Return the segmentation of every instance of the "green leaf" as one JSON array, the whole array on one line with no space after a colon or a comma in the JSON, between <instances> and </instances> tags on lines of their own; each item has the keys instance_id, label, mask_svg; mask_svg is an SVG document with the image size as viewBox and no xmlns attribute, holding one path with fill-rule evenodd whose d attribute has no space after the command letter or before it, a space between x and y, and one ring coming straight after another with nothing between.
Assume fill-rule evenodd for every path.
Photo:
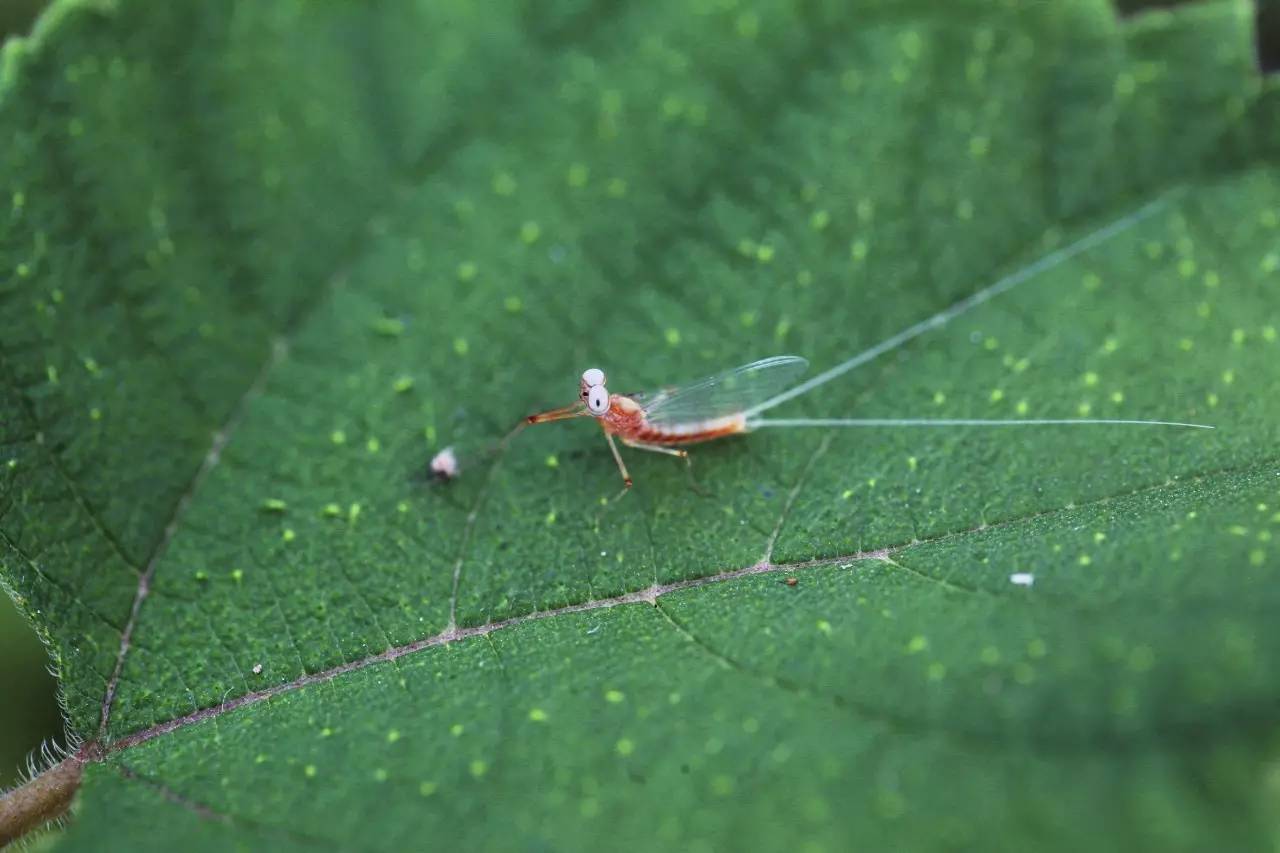
<instances>
[{"instance_id":1,"label":"green leaf","mask_svg":"<svg viewBox=\"0 0 1280 853\"><path fill-rule=\"evenodd\" d=\"M1275 844L1280 403L1275 393L1280 311L1280 90L1254 69L1249 4L1211 1L1120 19L1105 2L524 4L56 2L31 39L5 46L0 121L5 131L0 354L0 577L51 647L87 774L63 849L279 846L532 848L833 849L889 847L1261 847ZM1159 210L986 304L776 411L779 417L1150 418L1214 423L1215 432L1136 427L767 431L694 449L695 490L678 460L628 451L636 486L624 500L607 446L582 422L540 427L498 444L523 414L571 402L584 367L605 367L615 392L664 386L772 354L799 353L823 370L1158 199ZM432 482L426 464L445 445L458 449L460 478Z\"/></svg>"}]
</instances>

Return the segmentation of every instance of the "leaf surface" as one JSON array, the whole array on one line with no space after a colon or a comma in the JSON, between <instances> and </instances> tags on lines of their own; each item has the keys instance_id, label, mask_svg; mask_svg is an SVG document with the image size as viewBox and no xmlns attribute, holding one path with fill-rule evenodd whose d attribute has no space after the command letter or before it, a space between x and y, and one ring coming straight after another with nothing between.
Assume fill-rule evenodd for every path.
<instances>
[{"instance_id":1,"label":"leaf surface","mask_svg":"<svg viewBox=\"0 0 1280 853\"><path fill-rule=\"evenodd\" d=\"M1106 3L803 4L485 4L55 4L32 39L6 46L0 120L15 141L0 158L12 196L3 237L0 523L3 580L55 651L72 730L106 752L89 770L66 847L223 849L230 844L398 849L430 839L482 848L594 848L604 832L625 846L786 849L894 846L1262 846L1274 842L1274 709L1280 666L1275 535L1280 529L1276 362L1280 349L1280 97L1254 70L1248 5L1206 2L1120 20ZM985 305L775 412L787 417L1149 417L1215 423L1215 432L1103 427L869 431L775 430L696 449L697 492L676 460L630 453L635 490L616 504L617 472L594 426L544 425L498 444L524 413L572 402L582 368L603 366L614 390L660 387L780 352L803 354L820 371L1161 197L1159 212ZM425 463L446 444L458 448L461 478L431 483Z\"/></svg>"}]
</instances>

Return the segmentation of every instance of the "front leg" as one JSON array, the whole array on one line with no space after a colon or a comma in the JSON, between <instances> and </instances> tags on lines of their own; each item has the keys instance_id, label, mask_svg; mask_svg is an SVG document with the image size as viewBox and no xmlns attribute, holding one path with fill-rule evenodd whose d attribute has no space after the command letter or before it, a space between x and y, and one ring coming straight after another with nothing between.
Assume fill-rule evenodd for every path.
<instances>
[{"instance_id":1,"label":"front leg","mask_svg":"<svg viewBox=\"0 0 1280 853\"><path fill-rule=\"evenodd\" d=\"M611 433L605 431L605 436L613 456L624 481L624 485L623 490L612 500L616 500L626 494L632 485L632 480L618 449Z\"/></svg>"}]
</instances>

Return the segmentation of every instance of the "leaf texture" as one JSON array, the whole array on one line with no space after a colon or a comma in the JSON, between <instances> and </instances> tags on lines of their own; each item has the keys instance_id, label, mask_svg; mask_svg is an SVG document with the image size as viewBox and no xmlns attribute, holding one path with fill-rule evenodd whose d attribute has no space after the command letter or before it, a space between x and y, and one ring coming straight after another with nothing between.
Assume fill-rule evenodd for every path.
<instances>
[{"instance_id":1,"label":"leaf texture","mask_svg":"<svg viewBox=\"0 0 1280 853\"><path fill-rule=\"evenodd\" d=\"M401 847L742 849L1274 846L1279 500L1280 95L1254 67L1250 5L1210 1L1121 19L1107 3L512 3L55 3L31 38L6 45L0 94L7 223L0 236L0 577L54 651L72 731L98 749L61 848ZM803 354L818 372L1163 196L1161 212L869 365L774 411L781 417L1146 417L1214 423L1213 433L1101 427L947 431L777 430L696 449L694 490L677 460L631 453L635 490L623 500L606 444L583 422L540 427L500 442L525 413L572 401L583 368L604 367L612 390L656 388L779 352ZM447 444L458 448L461 477L433 483L426 462Z\"/></svg>"}]
</instances>

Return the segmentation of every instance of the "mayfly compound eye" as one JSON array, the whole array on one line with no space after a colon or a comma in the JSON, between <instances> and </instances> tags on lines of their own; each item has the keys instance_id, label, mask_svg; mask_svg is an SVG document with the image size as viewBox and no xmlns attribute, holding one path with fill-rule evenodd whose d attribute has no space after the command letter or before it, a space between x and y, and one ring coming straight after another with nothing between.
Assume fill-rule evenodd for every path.
<instances>
[{"instance_id":1,"label":"mayfly compound eye","mask_svg":"<svg viewBox=\"0 0 1280 853\"><path fill-rule=\"evenodd\" d=\"M609 409L609 394L603 385L592 385L589 390L587 402L590 412L595 415L603 415Z\"/></svg>"},{"instance_id":2,"label":"mayfly compound eye","mask_svg":"<svg viewBox=\"0 0 1280 853\"><path fill-rule=\"evenodd\" d=\"M589 368L582 375L582 383L589 388L605 385L605 374L600 368Z\"/></svg>"}]
</instances>

